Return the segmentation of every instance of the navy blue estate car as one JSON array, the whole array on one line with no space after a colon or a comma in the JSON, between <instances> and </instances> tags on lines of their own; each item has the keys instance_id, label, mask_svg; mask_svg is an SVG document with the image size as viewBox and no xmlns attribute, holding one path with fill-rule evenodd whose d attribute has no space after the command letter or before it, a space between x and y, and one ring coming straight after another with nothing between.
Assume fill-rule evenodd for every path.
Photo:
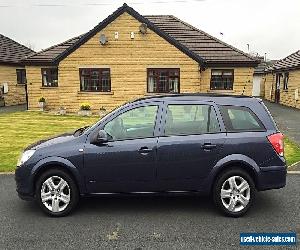
<instances>
[{"instance_id":1,"label":"navy blue estate car","mask_svg":"<svg viewBox=\"0 0 300 250\"><path fill-rule=\"evenodd\" d=\"M104 194L187 193L211 194L217 207L227 215L237 217L245 214L253 202L256 191L280 188L286 185L286 163L284 157L283 136L278 130L270 114L260 99L242 96L216 96L196 94L181 94L143 98L123 105L107 115L91 127L80 128L71 134L67 134L39 142L26 148L18 163L15 175L18 195L24 200L35 199L45 213L54 216L64 216L74 209L80 196L99 195Z\"/></svg>"}]
</instances>

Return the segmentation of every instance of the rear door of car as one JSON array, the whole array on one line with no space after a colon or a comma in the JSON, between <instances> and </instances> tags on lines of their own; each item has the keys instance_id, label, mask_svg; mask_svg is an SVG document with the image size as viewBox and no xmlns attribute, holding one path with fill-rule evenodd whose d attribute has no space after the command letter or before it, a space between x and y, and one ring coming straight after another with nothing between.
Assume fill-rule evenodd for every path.
<instances>
[{"instance_id":1,"label":"rear door of car","mask_svg":"<svg viewBox=\"0 0 300 250\"><path fill-rule=\"evenodd\" d=\"M157 159L158 163L157 178L161 189L173 191L196 190L201 189L201 180L208 176L208 175L218 159L219 153L224 143L226 135L219 110L213 102L187 101L169 101L164 103L162 130L161 135L158 140Z\"/></svg>"},{"instance_id":2,"label":"rear door of car","mask_svg":"<svg viewBox=\"0 0 300 250\"><path fill-rule=\"evenodd\" d=\"M225 158L226 155L237 154L250 158L259 166L265 166L269 164L267 163L276 157L277 160L278 156L272 146L268 139L268 136L278 132L268 113L264 109L262 105L258 104L253 100L252 102L236 103L232 103L224 102L219 105L219 109L222 115L226 128L227 134L227 139L224 145L224 150L222 150L222 154Z\"/></svg>"}]
</instances>

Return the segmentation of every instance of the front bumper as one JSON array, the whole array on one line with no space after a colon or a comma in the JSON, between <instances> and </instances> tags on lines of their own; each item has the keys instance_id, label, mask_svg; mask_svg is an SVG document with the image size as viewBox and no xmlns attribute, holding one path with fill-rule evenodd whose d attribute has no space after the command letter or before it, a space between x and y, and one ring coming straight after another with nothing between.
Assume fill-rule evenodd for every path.
<instances>
[{"instance_id":1,"label":"front bumper","mask_svg":"<svg viewBox=\"0 0 300 250\"><path fill-rule=\"evenodd\" d=\"M278 189L284 187L286 184L287 167L285 166L270 166L266 167L260 167L260 171L257 176L257 190L260 191L272 189Z\"/></svg>"},{"instance_id":2,"label":"front bumper","mask_svg":"<svg viewBox=\"0 0 300 250\"><path fill-rule=\"evenodd\" d=\"M34 190L33 185L31 182L31 173L30 168L29 168L25 166L19 166L21 167L17 167L15 172L16 190L17 192L19 197L24 200L32 200L34 197Z\"/></svg>"}]
</instances>

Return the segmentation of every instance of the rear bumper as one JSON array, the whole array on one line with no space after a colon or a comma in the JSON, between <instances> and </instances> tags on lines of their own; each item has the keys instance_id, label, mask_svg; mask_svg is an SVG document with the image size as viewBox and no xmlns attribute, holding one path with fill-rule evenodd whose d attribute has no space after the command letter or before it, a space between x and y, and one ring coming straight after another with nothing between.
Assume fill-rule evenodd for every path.
<instances>
[{"instance_id":1,"label":"rear bumper","mask_svg":"<svg viewBox=\"0 0 300 250\"><path fill-rule=\"evenodd\" d=\"M285 166L270 166L268 167L261 167L259 173L258 171L257 180L257 190L260 191L272 189L278 189L284 187L286 184L287 167Z\"/></svg>"}]
</instances>

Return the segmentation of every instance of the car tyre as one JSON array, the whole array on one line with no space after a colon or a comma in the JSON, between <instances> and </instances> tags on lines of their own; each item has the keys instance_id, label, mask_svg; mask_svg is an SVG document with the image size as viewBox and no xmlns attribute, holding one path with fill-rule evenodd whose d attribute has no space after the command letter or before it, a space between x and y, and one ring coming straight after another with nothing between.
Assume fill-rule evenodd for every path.
<instances>
[{"instance_id":1,"label":"car tyre","mask_svg":"<svg viewBox=\"0 0 300 250\"><path fill-rule=\"evenodd\" d=\"M221 173L216 180L214 184L213 191L213 197L215 205L227 216L234 217L239 217L244 215L249 209L253 203L255 197L256 191L254 183L252 179L247 172L240 169L231 169Z\"/></svg>"},{"instance_id":2,"label":"car tyre","mask_svg":"<svg viewBox=\"0 0 300 250\"><path fill-rule=\"evenodd\" d=\"M48 215L55 217L60 217L68 215L76 206L79 199L79 195L78 188L75 182L71 176L66 172L60 169L50 169L43 173L38 179L36 183L36 189L35 194L36 200L39 205L43 211Z\"/></svg>"}]
</instances>

